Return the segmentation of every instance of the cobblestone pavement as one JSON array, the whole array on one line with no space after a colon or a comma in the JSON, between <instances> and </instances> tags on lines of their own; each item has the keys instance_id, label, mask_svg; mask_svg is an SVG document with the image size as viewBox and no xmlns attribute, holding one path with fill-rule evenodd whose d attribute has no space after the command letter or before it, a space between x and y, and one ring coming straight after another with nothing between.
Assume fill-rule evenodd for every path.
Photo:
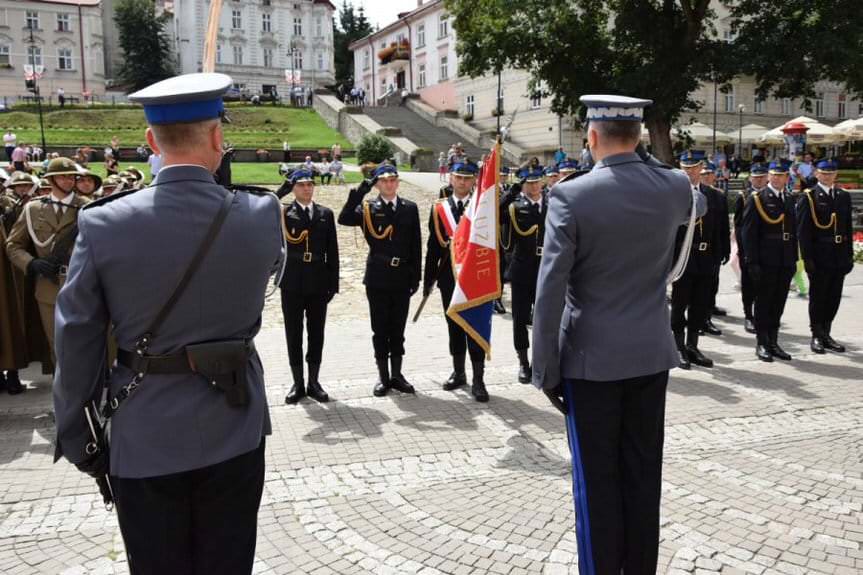
<instances>
[{"instance_id":1,"label":"cobblestone pavement","mask_svg":"<svg viewBox=\"0 0 863 575\"><path fill-rule=\"evenodd\" d=\"M494 356L486 373L491 402L477 405L466 392L442 392L440 385L450 370L439 300L434 300L418 323L408 326L406 372L419 391L415 397L372 398L374 374L367 310L360 285L364 248L350 229L339 229L343 258L342 290L331 309L322 380L335 401L323 406L306 399L296 407L282 404L289 376L277 294L270 298L258 343L265 365L275 433L267 443L268 469L260 519L255 573L262 574L469 574L577 573L573 507L563 420L532 387L517 384L509 315L494 318ZM780 341L796 358L790 363L761 364L754 357L754 339L743 331L739 300L730 270L724 271L720 302L732 315L720 323L725 335L703 340L703 350L718 362L714 370L673 371L669 390L660 573L720 573L849 574L863 572L863 269L858 268L849 278L834 336L849 345L849 354L817 356L808 353L806 301L791 294ZM52 465L50 382L32 368L25 373L30 390L22 396L0 396L0 574L43 574L127 573L115 515L103 508L91 480L64 462ZM404 195L419 200L426 214L435 191L404 185ZM338 209L346 190L334 187L322 191L320 202Z\"/></svg>"}]
</instances>

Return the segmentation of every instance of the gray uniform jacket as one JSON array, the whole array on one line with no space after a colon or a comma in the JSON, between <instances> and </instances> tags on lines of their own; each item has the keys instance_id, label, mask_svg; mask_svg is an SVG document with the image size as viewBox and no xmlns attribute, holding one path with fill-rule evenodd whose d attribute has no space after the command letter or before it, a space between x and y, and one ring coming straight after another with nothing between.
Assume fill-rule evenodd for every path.
<instances>
[{"instance_id":1,"label":"gray uniform jacket","mask_svg":"<svg viewBox=\"0 0 863 575\"><path fill-rule=\"evenodd\" d=\"M84 446L89 437L82 409L87 400L99 396L104 372L108 323L121 349L131 350L170 296L220 208L226 192L203 167L183 165L162 168L153 186L84 211L78 216L79 231L65 284L58 297L55 319L57 369L53 388L57 430L57 453L76 463L84 459ZM247 369L250 404L242 408L229 407L223 394L211 388L200 375L147 375L111 420L111 474L121 477L140 478L170 474L213 465L254 449L271 430L261 360L255 352ZM153 355L177 353L188 344L230 338L253 338L259 330L268 279L284 258L280 207L276 196L238 192L217 238L183 294L154 338L149 353ZM117 365L110 379L111 397L132 380L131 370Z\"/></svg>"},{"instance_id":2,"label":"gray uniform jacket","mask_svg":"<svg viewBox=\"0 0 863 575\"><path fill-rule=\"evenodd\" d=\"M678 364L666 300L666 278L671 269L676 234L680 226L688 221L693 200L700 216L706 212L705 196L693 191L686 176L681 171L648 165L634 153L612 155L597 163L589 174L555 185L550 192L543 253L538 279L533 328L533 385L552 390L564 378L597 381L614 381L666 371Z\"/></svg>"}]
</instances>

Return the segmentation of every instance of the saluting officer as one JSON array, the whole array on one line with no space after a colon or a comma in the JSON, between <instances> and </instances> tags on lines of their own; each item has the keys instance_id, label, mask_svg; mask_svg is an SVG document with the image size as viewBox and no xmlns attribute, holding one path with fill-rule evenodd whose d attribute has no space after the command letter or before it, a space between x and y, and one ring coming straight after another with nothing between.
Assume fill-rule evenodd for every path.
<instances>
[{"instance_id":1,"label":"saluting officer","mask_svg":"<svg viewBox=\"0 0 863 575\"><path fill-rule=\"evenodd\" d=\"M13 267L4 249L0 249L0 307L4 311L0 317L0 391L6 390L11 396L21 393L26 389L20 381L18 370L27 367L31 357L27 339L28 317L23 291L26 278L21 271ZM39 180L34 176L21 171L13 173L6 183L6 191L0 194L0 246L4 246L8 233L39 185Z\"/></svg>"},{"instance_id":2,"label":"saluting officer","mask_svg":"<svg viewBox=\"0 0 863 575\"><path fill-rule=\"evenodd\" d=\"M453 193L449 197L438 200L431 208L429 219L429 234L425 261L424 280L424 296L430 294L435 284L439 287L448 330L449 348L453 364L453 371L443 386L444 390L451 391L467 384L465 367L466 353L469 353L473 371L471 393L478 402L487 402L489 398L484 382L484 372L485 352L459 325L446 315L455 287L450 244L458 224L472 197L472 192L478 171L476 164L466 161L453 164L450 171L450 183Z\"/></svg>"},{"instance_id":3,"label":"saluting officer","mask_svg":"<svg viewBox=\"0 0 863 575\"><path fill-rule=\"evenodd\" d=\"M513 340L519 363L518 381L522 383L531 383L531 369L527 353L529 346L528 326L532 323L532 315L536 292L536 282L543 251L543 244L545 227L546 205L542 191L543 170L541 166L525 168L519 196L515 196L516 186L512 187L507 197L502 198L501 205L505 210L501 215L502 220L506 219L510 229L507 246L512 255L507 273L512 289Z\"/></svg>"},{"instance_id":4,"label":"saluting officer","mask_svg":"<svg viewBox=\"0 0 863 575\"><path fill-rule=\"evenodd\" d=\"M796 213L799 244L806 271L810 279L809 306L810 327L812 335L811 348L814 353L823 354L827 350L843 353L846 348L831 337L831 328L840 304L845 276L853 270L852 219L852 206L850 194L835 185L837 171L836 166L830 159L817 162L815 176L819 182L814 188L805 190L797 205Z\"/></svg>"},{"instance_id":5,"label":"saluting officer","mask_svg":"<svg viewBox=\"0 0 863 575\"><path fill-rule=\"evenodd\" d=\"M409 311L410 298L418 291L421 275L421 234L417 204L398 195L399 180L396 168L389 164L382 164L375 169L371 180L364 180L359 187L350 191L348 198L338 217L338 224L361 227L369 249L363 281L369 303L374 352L380 378L372 392L377 397L385 396L391 388L404 393L415 393L414 389L401 372L404 353L404 332ZM362 199L374 186L380 194L370 201Z\"/></svg>"},{"instance_id":6,"label":"saluting officer","mask_svg":"<svg viewBox=\"0 0 863 575\"><path fill-rule=\"evenodd\" d=\"M130 570L132 574L197 573L233 575L250 574L254 562L258 511L264 483L265 436L271 433L262 365L252 340L259 331L268 279L282 267L284 239L281 208L275 195L231 192L216 183L213 176L221 161L223 95L233 82L228 75L198 73L170 78L128 96L131 101L144 103L148 145L163 157L164 165L151 186L141 191L114 194L81 211L78 235L67 282L60 294L57 307L57 375L53 387L57 429L57 453L96 478L107 473L104 451L89 455L90 430L82 407L99 400L105 385L105 342L109 323L121 350L107 383L108 399L103 415L110 415L110 478Z\"/></svg>"},{"instance_id":7,"label":"saluting officer","mask_svg":"<svg viewBox=\"0 0 863 575\"><path fill-rule=\"evenodd\" d=\"M706 160L703 164L701 172L701 185L711 187L721 200L710 210L723 211L718 217L721 252L717 255L721 258L715 269L708 314L703 331L710 335L718 336L722 335L722 331L712 323L712 316L727 316L727 311L716 306L716 300L719 287L721 266L726 265L730 259L731 250L730 239L730 218L726 193L721 189L716 187L716 165Z\"/></svg>"},{"instance_id":8,"label":"saluting officer","mask_svg":"<svg viewBox=\"0 0 863 575\"><path fill-rule=\"evenodd\" d=\"M725 254L721 236L721 219L725 213L719 205L723 201L718 191L700 183L703 160L703 154L687 151L679 159L681 167L688 177L693 194L700 192L707 200L707 213L696 221L686 269L672 287L671 325L682 369L690 369L692 363L702 367L711 368L715 364L698 349L699 333L709 316L710 304L716 270ZM675 248L677 254L682 248L687 229L684 225L678 231Z\"/></svg>"},{"instance_id":9,"label":"saluting officer","mask_svg":"<svg viewBox=\"0 0 863 575\"><path fill-rule=\"evenodd\" d=\"M53 158L49 163L44 177L51 186L50 194L27 202L20 217L13 226L6 243L7 254L14 265L36 279L35 294L45 335L52 350L54 349L54 311L57 295L67 276L67 267L71 250L66 250L61 254L54 249L58 243L71 244L70 240L77 232L76 223L79 209L89 201L75 192L75 184L78 173L77 165L69 158Z\"/></svg>"},{"instance_id":10,"label":"saluting officer","mask_svg":"<svg viewBox=\"0 0 863 575\"><path fill-rule=\"evenodd\" d=\"M318 402L326 402L330 399L318 380L322 358L327 308L328 304L339 290L339 252L333 210L313 202L314 186L313 174L304 168L293 172L290 179L295 200L290 201L288 196L283 197L285 233L287 244L287 261L281 285L281 301L284 318L289 361L294 383L286 397L286 403L294 404L307 394ZM304 317L307 323L308 347L305 359L308 364L308 389L304 385L303 328Z\"/></svg>"},{"instance_id":11,"label":"saluting officer","mask_svg":"<svg viewBox=\"0 0 863 575\"><path fill-rule=\"evenodd\" d=\"M752 193L744 209L741 233L744 245L746 267L755 285L755 325L757 336L756 356L763 361L772 362L774 357L783 360L790 360L791 356L782 349L778 342L778 333L791 281L796 269L798 248L794 201L785 189L788 179L788 165L783 161L773 161L768 168L768 187Z\"/></svg>"},{"instance_id":12,"label":"saluting officer","mask_svg":"<svg viewBox=\"0 0 863 575\"><path fill-rule=\"evenodd\" d=\"M742 232L743 216L745 207L752 193L765 189L768 174L767 168L764 164L756 163L751 166L748 184L736 198L733 219L733 224L741 275L740 283L742 303L744 314L744 330L755 335L756 331L754 320L754 304L756 296L755 282L751 276L746 262L745 247Z\"/></svg>"},{"instance_id":13,"label":"saluting officer","mask_svg":"<svg viewBox=\"0 0 863 575\"><path fill-rule=\"evenodd\" d=\"M543 189L543 193L547 193L550 188L559 181L562 175L558 165L552 165L545 168L544 172L545 178L545 184Z\"/></svg>"}]
</instances>

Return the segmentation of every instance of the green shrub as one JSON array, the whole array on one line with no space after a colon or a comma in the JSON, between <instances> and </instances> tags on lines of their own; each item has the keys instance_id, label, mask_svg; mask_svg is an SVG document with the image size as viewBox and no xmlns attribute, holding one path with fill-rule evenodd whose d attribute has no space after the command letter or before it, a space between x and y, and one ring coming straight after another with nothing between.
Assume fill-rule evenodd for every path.
<instances>
[{"instance_id":1,"label":"green shrub","mask_svg":"<svg viewBox=\"0 0 863 575\"><path fill-rule=\"evenodd\" d=\"M394 149L390 141L385 137L374 134L370 134L363 137L357 147L357 156L359 164L368 163L380 163L392 157L394 153Z\"/></svg>"}]
</instances>

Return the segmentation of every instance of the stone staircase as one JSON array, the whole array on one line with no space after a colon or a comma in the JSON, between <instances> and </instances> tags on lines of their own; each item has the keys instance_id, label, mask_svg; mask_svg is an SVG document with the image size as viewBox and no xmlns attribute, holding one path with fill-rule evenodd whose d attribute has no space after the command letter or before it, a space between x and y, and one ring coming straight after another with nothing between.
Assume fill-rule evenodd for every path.
<instances>
[{"instance_id":1,"label":"stone staircase","mask_svg":"<svg viewBox=\"0 0 863 575\"><path fill-rule=\"evenodd\" d=\"M385 128L397 128L403 136L421 148L434 152L435 159L442 151L445 155L451 145L458 142L462 142L467 156L473 161L477 161L488 152L471 144L457 134L448 129L436 126L408 108L399 106L392 106L388 107L363 107L363 113Z\"/></svg>"}]
</instances>

